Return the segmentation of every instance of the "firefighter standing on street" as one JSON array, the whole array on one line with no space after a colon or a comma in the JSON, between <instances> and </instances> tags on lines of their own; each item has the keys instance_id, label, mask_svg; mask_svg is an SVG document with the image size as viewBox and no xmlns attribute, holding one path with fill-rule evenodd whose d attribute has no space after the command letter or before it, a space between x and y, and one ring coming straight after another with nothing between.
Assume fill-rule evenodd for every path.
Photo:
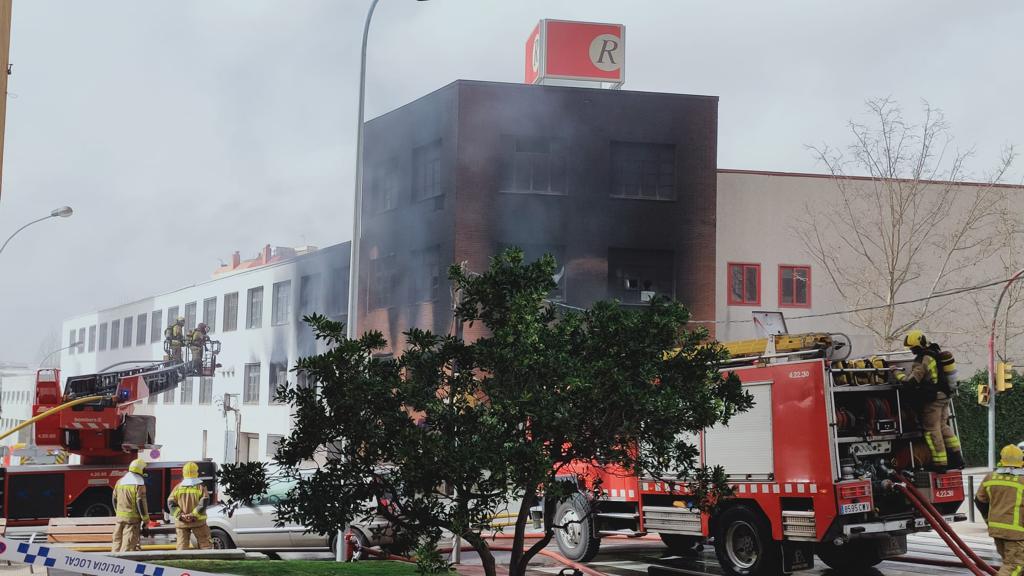
<instances>
[{"instance_id":1,"label":"firefighter standing on street","mask_svg":"<svg viewBox=\"0 0 1024 576\"><path fill-rule=\"evenodd\" d=\"M205 323L199 323L197 327L190 332L187 339L191 354L191 360L194 366L196 373L200 374L203 364L203 356L206 344L209 339L208 333L209 329Z\"/></svg>"},{"instance_id":2,"label":"firefighter standing on street","mask_svg":"<svg viewBox=\"0 0 1024 576\"><path fill-rule=\"evenodd\" d=\"M168 498L167 504L175 523L178 550L186 550L191 549L191 536L195 534L199 549L212 549L210 530L207 524L206 508L209 502L209 493L198 476L198 465L194 462L187 462L183 468L183 480L173 489Z\"/></svg>"},{"instance_id":3,"label":"firefighter standing on street","mask_svg":"<svg viewBox=\"0 0 1024 576\"><path fill-rule=\"evenodd\" d=\"M949 401L956 384L956 372L955 361L951 353L941 350L937 344L929 342L922 330L911 330L904 339L904 345L916 355L910 374L898 374L897 378L910 388L924 433L924 438L931 456L931 467L943 471L950 468L961 470L964 466L960 442L949 423L950 416Z\"/></svg>"},{"instance_id":4,"label":"firefighter standing on street","mask_svg":"<svg viewBox=\"0 0 1024 576\"><path fill-rule=\"evenodd\" d=\"M987 523L989 535L993 538L1002 561L998 576L1019 576L1024 573L1024 507L1022 500L1024 490L1024 452L1015 445L1007 445L1001 450L999 468L985 476L975 498L975 503Z\"/></svg>"},{"instance_id":5,"label":"firefighter standing on street","mask_svg":"<svg viewBox=\"0 0 1024 576\"><path fill-rule=\"evenodd\" d=\"M178 316L173 323L168 326L164 331L165 343L165 350L168 353L165 357L165 361L172 360L177 363L182 362L182 349L185 339L184 327L186 319L182 316Z\"/></svg>"},{"instance_id":6,"label":"firefighter standing on street","mask_svg":"<svg viewBox=\"0 0 1024 576\"><path fill-rule=\"evenodd\" d=\"M113 505L117 519L112 540L112 552L130 552L140 549L139 542L143 524L148 518L144 472L146 465L145 461L136 458L129 466L128 472L116 483L113 493Z\"/></svg>"}]
</instances>

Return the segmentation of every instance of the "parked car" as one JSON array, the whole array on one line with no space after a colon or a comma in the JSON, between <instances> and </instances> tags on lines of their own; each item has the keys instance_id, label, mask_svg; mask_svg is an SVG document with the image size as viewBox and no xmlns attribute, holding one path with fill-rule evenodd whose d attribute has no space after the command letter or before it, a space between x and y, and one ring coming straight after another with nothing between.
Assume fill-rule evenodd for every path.
<instances>
[{"instance_id":1,"label":"parked car","mask_svg":"<svg viewBox=\"0 0 1024 576\"><path fill-rule=\"evenodd\" d=\"M254 500L251 504L238 506L229 517L226 503L212 506L208 509L208 523L211 529L211 538L215 549L241 548L246 550L272 553L283 552L298 552L333 551L336 535L321 535L308 531L305 526L294 524L277 525L276 505L284 500L295 484L294 480L274 482L267 493ZM363 547L378 545L381 532L378 526L382 521L374 520L368 523L354 524L352 528L353 535ZM363 553L353 556L356 561L369 555Z\"/></svg>"}]
</instances>

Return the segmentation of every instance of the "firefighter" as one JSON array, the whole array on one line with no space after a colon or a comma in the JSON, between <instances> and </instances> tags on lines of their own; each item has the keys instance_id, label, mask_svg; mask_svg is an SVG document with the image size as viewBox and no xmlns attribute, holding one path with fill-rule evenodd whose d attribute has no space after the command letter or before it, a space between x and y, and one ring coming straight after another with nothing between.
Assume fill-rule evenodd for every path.
<instances>
[{"instance_id":1,"label":"firefighter","mask_svg":"<svg viewBox=\"0 0 1024 576\"><path fill-rule=\"evenodd\" d=\"M210 530L207 523L206 508L209 502L209 493L198 476L198 465L194 462L188 462L183 467L183 479L171 492L167 501L168 508L175 522L177 545L177 550L186 550L191 549L191 536L195 534L199 549L212 549Z\"/></svg>"},{"instance_id":2,"label":"firefighter","mask_svg":"<svg viewBox=\"0 0 1024 576\"><path fill-rule=\"evenodd\" d=\"M209 329L205 323L200 323L197 327L190 332L187 339L191 354L191 359L196 373L200 375L203 365L203 354L205 349L206 343L209 339L208 333Z\"/></svg>"},{"instance_id":3,"label":"firefighter","mask_svg":"<svg viewBox=\"0 0 1024 576\"><path fill-rule=\"evenodd\" d=\"M176 364L182 362L182 349L185 339L185 334L184 330L185 320L184 316L178 316L173 323L168 326L164 332L165 341L164 346L168 354L165 357L165 361L173 360Z\"/></svg>"},{"instance_id":4,"label":"firefighter","mask_svg":"<svg viewBox=\"0 0 1024 576\"><path fill-rule=\"evenodd\" d=\"M960 442L949 423L950 415L949 404L956 380L956 365L952 354L941 350L937 344L930 342L922 331L914 329L907 333L903 344L916 356L909 375L900 373L896 376L907 387L924 431L924 439L931 455L931 468L943 471L951 468L960 469L964 467Z\"/></svg>"},{"instance_id":5,"label":"firefighter","mask_svg":"<svg viewBox=\"0 0 1024 576\"><path fill-rule=\"evenodd\" d=\"M112 540L112 552L130 552L140 549L140 536L144 522L148 519L144 473L146 462L140 459L136 459L130 463L127 473L116 483L113 493L113 505L117 519Z\"/></svg>"},{"instance_id":6,"label":"firefighter","mask_svg":"<svg viewBox=\"0 0 1024 576\"><path fill-rule=\"evenodd\" d=\"M975 504L987 522L989 535L993 538L1002 563L998 576L1018 576L1024 573L1024 511L1022 499L1024 492L1024 454L1019 447L1011 444L1004 447L1000 453L999 468L985 476L975 498Z\"/></svg>"}]
</instances>

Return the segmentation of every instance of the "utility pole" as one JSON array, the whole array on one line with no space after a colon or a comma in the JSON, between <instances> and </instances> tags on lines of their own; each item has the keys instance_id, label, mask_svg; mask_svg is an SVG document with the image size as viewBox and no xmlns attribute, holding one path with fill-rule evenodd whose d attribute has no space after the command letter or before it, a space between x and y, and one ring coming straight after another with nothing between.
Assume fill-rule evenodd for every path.
<instances>
[{"instance_id":1,"label":"utility pole","mask_svg":"<svg viewBox=\"0 0 1024 576\"><path fill-rule=\"evenodd\" d=\"M2 197L4 144L8 78L10 71L10 61L9 56L12 13L12 0L0 0L0 197Z\"/></svg>"}]
</instances>

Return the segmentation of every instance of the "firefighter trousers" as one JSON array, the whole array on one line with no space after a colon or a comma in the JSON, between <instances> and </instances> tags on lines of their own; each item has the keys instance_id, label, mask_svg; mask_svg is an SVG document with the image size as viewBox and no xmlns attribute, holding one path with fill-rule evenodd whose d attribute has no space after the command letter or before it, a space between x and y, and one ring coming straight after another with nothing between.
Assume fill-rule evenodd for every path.
<instances>
[{"instance_id":1,"label":"firefighter trousers","mask_svg":"<svg viewBox=\"0 0 1024 576\"><path fill-rule=\"evenodd\" d=\"M949 407L949 398L944 394L940 392L936 399L924 405L921 415L922 425L925 431L924 438L929 450L933 464L937 466L945 466L949 464L948 452L954 452L959 453L961 449L959 440L949 423L950 412Z\"/></svg>"},{"instance_id":2,"label":"firefighter trousers","mask_svg":"<svg viewBox=\"0 0 1024 576\"><path fill-rule=\"evenodd\" d=\"M212 548L211 537L211 532L209 526L205 523L200 525L187 527L179 526L176 527L176 548L179 550L186 550L193 549L191 545L191 536L195 535L199 549L204 550Z\"/></svg>"},{"instance_id":3,"label":"firefighter trousers","mask_svg":"<svg viewBox=\"0 0 1024 576\"><path fill-rule=\"evenodd\" d=\"M131 552L140 549L140 543L141 521L122 520L118 520L115 525L114 531L112 537L112 552Z\"/></svg>"},{"instance_id":4,"label":"firefighter trousers","mask_svg":"<svg viewBox=\"0 0 1024 576\"><path fill-rule=\"evenodd\" d=\"M995 544L1000 557L1003 562L997 576L1021 576L1024 572L1024 540L1007 540L995 538Z\"/></svg>"}]
</instances>

